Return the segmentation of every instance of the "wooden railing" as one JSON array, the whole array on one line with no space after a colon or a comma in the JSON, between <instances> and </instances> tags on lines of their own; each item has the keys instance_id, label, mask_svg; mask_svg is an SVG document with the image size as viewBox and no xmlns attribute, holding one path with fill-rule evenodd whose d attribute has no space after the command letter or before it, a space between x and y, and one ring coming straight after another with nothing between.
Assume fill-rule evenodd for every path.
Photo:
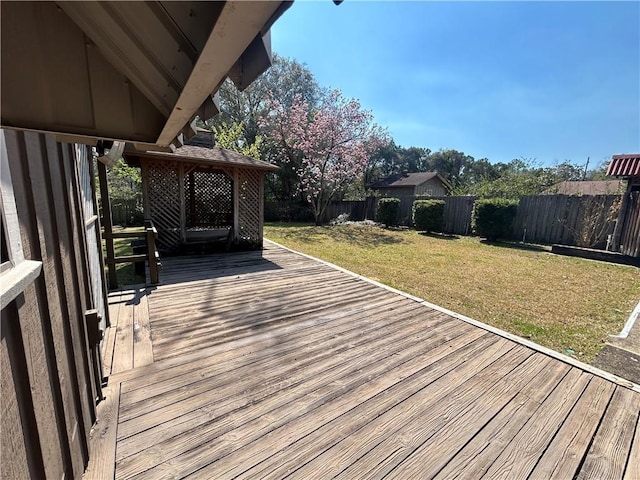
<instances>
[{"instance_id":1,"label":"wooden railing","mask_svg":"<svg viewBox=\"0 0 640 480\"><path fill-rule=\"evenodd\" d=\"M157 231L151 220L145 220L144 230L137 232L114 232L109 229L105 228L104 237L106 242L107 252L105 262L108 269L108 275L110 288L117 288L118 284L115 265L122 263L135 263L143 261L147 261L149 266L149 278L151 284L158 284L161 265L158 252L156 248L155 240L157 237ZM116 238L144 239L146 244L146 252L143 254L137 254L122 256L115 256L115 251L113 241Z\"/></svg>"}]
</instances>

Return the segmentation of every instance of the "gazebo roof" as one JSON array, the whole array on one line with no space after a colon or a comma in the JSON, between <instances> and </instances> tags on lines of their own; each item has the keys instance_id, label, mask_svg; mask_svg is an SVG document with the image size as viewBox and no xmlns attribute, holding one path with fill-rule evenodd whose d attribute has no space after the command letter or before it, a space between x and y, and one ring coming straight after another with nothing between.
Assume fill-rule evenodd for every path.
<instances>
[{"instance_id":1,"label":"gazebo roof","mask_svg":"<svg viewBox=\"0 0 640 480\"><path fill-rule=\"evenodd\" d=\"M124 153L128 163L133 164L140 158L180 161L184 162L197 163L208 166L225 167L238 167L262 170L267 171L277 171L279 167L266 162L249 157L233 151L217 147L203 147L191 145L185 145L172 152L152 152L154 151Z\"/></svg>"}]
</instances>

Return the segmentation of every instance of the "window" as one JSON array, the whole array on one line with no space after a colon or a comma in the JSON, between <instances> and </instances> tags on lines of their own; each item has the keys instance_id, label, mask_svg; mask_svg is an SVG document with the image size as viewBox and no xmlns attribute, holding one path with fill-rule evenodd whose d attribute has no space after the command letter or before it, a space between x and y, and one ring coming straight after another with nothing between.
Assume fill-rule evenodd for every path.
<instances>
[{"instance_id":1,"label":"window","mask_svg":"<svg viewBox=\"0 0 640 480\"><path fill-rule=\"evenodd\" d=\"M41 262L25 260L23 252L20 235L20 230L13 191L13 186L10 172L8 154L4 130L0 130L0 212L1 216L0 229L1 248L0 269L0 308L4 308L21 293L31 283L37 278L41 270Z\"/></svg>"}]
</instances>

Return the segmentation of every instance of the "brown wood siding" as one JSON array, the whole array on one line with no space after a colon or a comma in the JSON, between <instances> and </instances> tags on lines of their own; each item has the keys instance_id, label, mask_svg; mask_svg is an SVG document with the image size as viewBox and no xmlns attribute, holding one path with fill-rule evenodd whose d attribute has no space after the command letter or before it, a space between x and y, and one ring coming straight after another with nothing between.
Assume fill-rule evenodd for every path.
<instances>
[{"instance_id":1,"label":"brown wood siding","mask_svg":"<svg viewBox=\"0 0 640 480\"><path fill-rule=\"evenodd\" d=\"M446 196L447 192L442 183L438 178L434 178L427 181L422 184L415 187L415 195L426 195L435 197L442 196Z\"/></svg>"},{"instance_id":2,"label":"brown wood siding","mask_svg":"<svg viewBox=\"0 0 640 480\"><path fill-rule=\"evenodd\" d=\"M414 195L414 187L400 187L398 188L380 188L376 189L377 194L378 196L387 197L410 196Z\"/></svg>"},{"instance_id":3,"label":"brown wood siding","mask_svg":"<svg viewBox=\"0 0 640 480\"><path fill-rule=\"evenodd\" d=\"M18 473L28 471L32 478L80 478L89 459L88 443L89 432L95 420L95 399L98 394L91 366L85 323L85 311L93 307L90 288L83 214L80 210L78 176L72 145L56 143L51 137L42 134L6 131L5 136L25 258L42 262L42 271L39 277L2 312L2 425L10 427L2 430L2 478L22 478ZM20 424L22 435L16 429Z\"/></svg>"}]
</instances>

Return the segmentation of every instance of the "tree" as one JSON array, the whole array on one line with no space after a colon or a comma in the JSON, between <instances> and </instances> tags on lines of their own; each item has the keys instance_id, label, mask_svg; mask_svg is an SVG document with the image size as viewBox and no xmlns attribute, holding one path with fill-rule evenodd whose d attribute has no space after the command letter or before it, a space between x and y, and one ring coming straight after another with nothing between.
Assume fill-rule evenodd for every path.
<instances>
[{"instance_id":1,"label":"tree","mask_svg":"<svg viewBox=\"0 0 640 480\"><path fill-rule=\"evenodd\" d=\"M250 143L244 135L245 130L243 125L238 123L234 123L230 126L224 123L220 125L212 127L215 137L215 142L216 146L237 152L250 157L258 159L260 156L260 147L262 143L262 136L257 136L253 137L253 143Z\"/></svg>"},{"instance_id":2,"label":"tree","mask_svg":"<svg viewBox=\"0 0 640 480\"><path fill-rule=\"evenodd\" d=\"M430 154L426 161L426 166L425 170L431 170L436 171L448 180L452 184L454 188L462 184L464 177L465 170L474 162L474 158L456 150L450 149L442 150Z\"/></svg>"},{"instance_id":3,"label":"tree","mask_svg":"<svg viewBox=\"0 0 640 480\"><path fill-rule=\"evenodd\" d=\"M219 90L220 100L220 112L218 116L201 123L202 127L223 130L235 125L241 126L242 130L238 135L239 143L252 145L257 143L257 138L261 137L259 144L259 158L277 165L281 168L277 174L268 174L265 178L265 197L272 200L293 201L298 190L298 179L294 170L296 162L283 163L279 160L283 157L279 144L263 133L261 125L270 112L270 99L274 98L283 105L290 107L297 96L301 97L308 105L310 109L316 107L325 93L317 83L311 71L304 65L295 60L274 55L272 66L243 91L239 91L229 78L224 82Z\"/></svg>"},{"instance_id":4,"label":"tree","mask_svg":"<svg viewBox=\"0 0 640 480\"><path fill-rule=\"evenodd\" d=\"M299 183L298 189L311 204L316 224L320 224L327 206L338 191L364 174L370 155L387 141L387 133L374 123L372 113L361 109L359 101L345 99L339 90L333 90L327 94L317 108L311 110L308 104L301 96L297 96L290 108L272 97L271 115L267 116L262 125L278 144L282 162L295 164L294 170L298 177Z\"/></svg>"},{"instance_id":5,"label":"tree","mask_svg":"<svg viewBox=\"0 0 640 480\"><path fill-rule=\"evenodd\" d=\"M129 201L141 202L142 194L142 182L140 168L131 167L121 158L111 167L107 171L107 180L110 199L113 204Z\"/></svg>"},{"instance_id":6,"label":"tree","mask_svg":"<svg viewBox=\"0 0 640 480\"><path fill-rule=\"evenodd\" d=\"M271 67L261 75L248 87L243 91L239 91L229 79L224 82L219 91L220 99L220 112L218 116L206 122L207 126L215 126L239 124L243 126L243 135L249 143L254 143L256 136L260 133L259 122L269 114L269 98L274 98L279 102L288 107L292 106L294 98L299 96L311 106L317 105L323 93L310 70L304 65L295 60L274 55Z\"/></svg>"}]
</instances>

